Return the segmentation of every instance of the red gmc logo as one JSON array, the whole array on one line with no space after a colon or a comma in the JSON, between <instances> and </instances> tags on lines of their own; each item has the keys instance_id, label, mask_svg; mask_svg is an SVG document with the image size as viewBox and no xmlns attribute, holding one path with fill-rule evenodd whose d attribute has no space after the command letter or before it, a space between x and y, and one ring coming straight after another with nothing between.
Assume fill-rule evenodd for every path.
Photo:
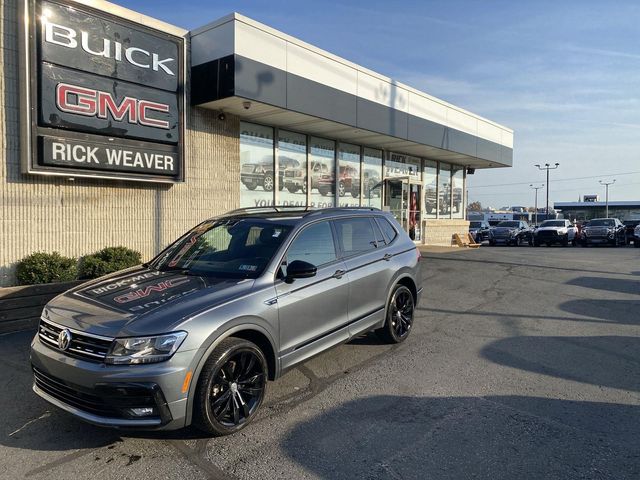
<instances>
[{"instance_id":1,"label":"red gmc logo","mask_svg":"<svg viewBox=\"0 0 640 480\"><path fill-rule=\"evenodd\" d=\"M189 282L189 278L176 278L174 279L169 279L158 283L158 284L149 286L115 297L114 300L117 303L122 304L145 298L155 292L162 292L185 283Z\"/></svg>"},{"instance_id":2,"label":"red gmc logo","mask_svg":"<svg viewBox=\"0 0 640 480\"><path fill-rule=\"evenodd\" d=\"M134 124L165 129L170 129L168 121L150 117L153 112L169 113L169 105L125 96L119 104L112 94L108 92L73 85L65 83L59 83L56 88L56 104L59 110L68 113L105 119L110 117L117 121L124 121Z\"/></svg>"}]
</instances>

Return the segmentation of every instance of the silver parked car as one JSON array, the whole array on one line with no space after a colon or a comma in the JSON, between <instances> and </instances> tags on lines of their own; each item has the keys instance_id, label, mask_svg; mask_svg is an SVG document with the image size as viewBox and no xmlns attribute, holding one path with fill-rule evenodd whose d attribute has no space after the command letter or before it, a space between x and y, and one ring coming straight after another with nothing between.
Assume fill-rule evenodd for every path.
<instances>
[{"instance_id":1,"label":"silver parked car","mask_svg":"<svg viewBox=\"0 0 640 480\"><path fill-rule=\"evenodd\" d=\"M240 210L203 222L177 240L151 262L85 283L53 299L44 309L38 331L31 345L31 362L34 375L34 391L49 402L89 422L114 427L176 429L192 424L213 435L225 435L238 431L252 421L264 398L267 380L275 380L290 368L325 350L373 329L387 342L403 342L411 331L415 308L421 295L420 255L415 246L392 216L376 209L287 210L272 208Z\"/></svg>"}]
</instances>

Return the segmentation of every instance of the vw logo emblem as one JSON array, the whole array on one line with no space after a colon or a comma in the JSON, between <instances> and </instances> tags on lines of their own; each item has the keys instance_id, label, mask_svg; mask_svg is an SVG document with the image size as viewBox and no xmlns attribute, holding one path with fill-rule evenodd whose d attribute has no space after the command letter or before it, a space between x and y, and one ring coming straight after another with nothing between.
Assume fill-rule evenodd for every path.
<instances>
[{"instance_id":1,"label":"vw logo emblem","mask_svg":"<svg viewBox=\"0 0 640 480\"><path fill-rule=\"evenodd\" d=\"M58 347L62 350L67 350L71 342L72 338L71 332L67 329L64 329L59 333L57 341Z\"/></svg>"}]
</instances>

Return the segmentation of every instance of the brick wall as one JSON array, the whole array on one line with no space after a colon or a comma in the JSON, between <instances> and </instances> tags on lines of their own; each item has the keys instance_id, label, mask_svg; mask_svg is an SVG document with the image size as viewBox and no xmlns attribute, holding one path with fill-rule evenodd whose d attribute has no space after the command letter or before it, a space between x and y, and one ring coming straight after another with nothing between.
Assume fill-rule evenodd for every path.
<instances>
[{"instance_id":1,"label":"brick wall","mask_svg":"<svg viewBox=\"0 0 640 480\"><path fill-rule=\"evenodd\" d=\"M19 0L3 0L0 4L0 286L12 285L15 262L34 251L58 251L64 255L77 257L108 246L123 245L140 251L145 259L150 258L170 241L201 220L239 206L239 120L229 114L222 123L213 111L187 107L187 122L185 164L185 183L174 185L83 179L78 178L73 181L64 178L25 175L21 173L19 141L18 14Z\"/></svg>"},{"instance_id":2,"label":"brick wall","mask_svg":"<svg viewBox=\"0 0 640 480\"><path fill-rule=\"evenodd\" d=\"M469 221L461 219L431 219L433 220L428 219L423 222L424 234L424 243L427 245L435 245L450 246L456 244L453 241L453 235L457 233L461 235L465 235L468 233Z\"/></svg>"}]
</instances>

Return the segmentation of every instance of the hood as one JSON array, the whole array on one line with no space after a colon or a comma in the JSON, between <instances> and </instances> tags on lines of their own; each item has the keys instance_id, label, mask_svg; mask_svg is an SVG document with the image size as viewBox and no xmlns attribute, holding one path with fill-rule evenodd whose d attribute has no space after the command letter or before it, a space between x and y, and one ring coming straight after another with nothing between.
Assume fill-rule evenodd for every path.
<instances>
[{"instance_id":1,"label":"hood","mask_svg":"<svg viewBox=\"0 0 640 480\"><path fill-rule=\"evenodd\" d=\"M556 231L563 230L567 229L567 227L561 226L546 226L544 227L539 227L538 226L537 231Z\"/></svg>"},{"instance_id":2,"label":"hood","mask_svg":"<svg viewBox=\"0 0 640 480\"><path fill-rule=\"evenodd\" d=\"M509 233L514 232L518 230L516 227L495 227L491 230L495 233Z\"/></svg>"},{"instance_id":3,"label":"hood","mask_svg":"<svg viewBox=\"0 0 640 480\"><path fill-rule=\"evenodd\" d=\"M159 271L139 266L109 275L83 284L56 297L45 306L43 316L51 321L67 327L94 334L113 337L164 333L177 329L185 318L196 313L204 308L209 308L250 291L255 280L193 276L171 271Z\"/></svg>"}]
</instances>

